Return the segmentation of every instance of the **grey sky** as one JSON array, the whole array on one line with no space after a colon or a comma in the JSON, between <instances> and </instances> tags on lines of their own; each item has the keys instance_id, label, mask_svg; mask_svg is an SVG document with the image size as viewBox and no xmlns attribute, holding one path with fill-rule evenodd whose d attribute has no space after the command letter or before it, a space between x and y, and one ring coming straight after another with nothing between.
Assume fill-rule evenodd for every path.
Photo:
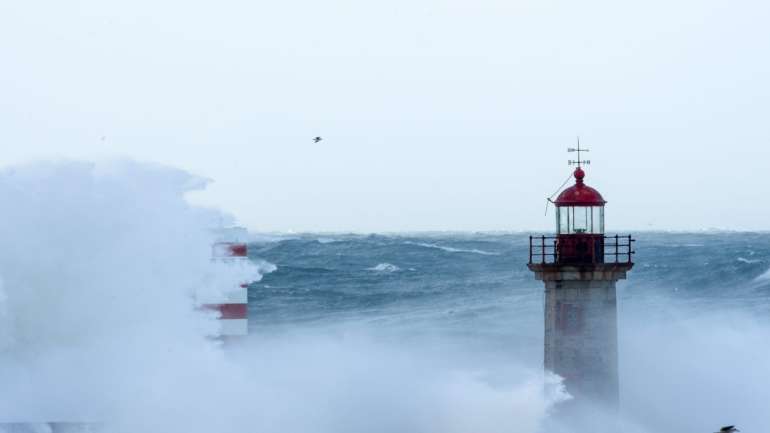
<instances>
[{"instance_id":1,"label":"grey sky","mask_svg":"<svg viewBox=\"0 0 770 433\"><path fill-rule=\"evenodd\" d=\"M579 133L593 160L586 180L608 199L607 229L635 228L678 229L770 229L765 168L770 160L770 59L770 3L758 1L490 1L214 1L24 1L0 2L0 137L4 148L0 161L4 165L40 158L100 159L124 156L180 166L217 181L194 201L229 209L249 228L259 230L512 230L551 228L553 216L543 217L545 199L569 175L565 150ZM316 134L326 139L318 145L310 141Z\"/></svg>"}]
</instances>

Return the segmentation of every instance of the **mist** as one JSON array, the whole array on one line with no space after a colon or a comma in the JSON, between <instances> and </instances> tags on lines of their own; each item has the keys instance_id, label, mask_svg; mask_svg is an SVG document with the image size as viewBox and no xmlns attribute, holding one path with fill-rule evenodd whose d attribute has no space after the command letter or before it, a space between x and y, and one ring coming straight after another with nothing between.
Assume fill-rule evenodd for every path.
<instances>
[{"instance_id":1,"label":"mist","mask_svg":"<svg viewBox=\"0 0 770 433\"><path fill-rule=\"evenodd\" d=\"M770 369L766 361L770 355L770 322L766 316L759 316L743 309L730 306L723 302L714 302L709 305L681 305L681 302L669 301L647 309L626 305L623 309L620 330L621 402L624 414L631 423L646 427L647 431L712 432L724 425L737 425L744 432L763 432L770 423L770 415L766 409L770 396Z\"/></svg>"}]
</instances>

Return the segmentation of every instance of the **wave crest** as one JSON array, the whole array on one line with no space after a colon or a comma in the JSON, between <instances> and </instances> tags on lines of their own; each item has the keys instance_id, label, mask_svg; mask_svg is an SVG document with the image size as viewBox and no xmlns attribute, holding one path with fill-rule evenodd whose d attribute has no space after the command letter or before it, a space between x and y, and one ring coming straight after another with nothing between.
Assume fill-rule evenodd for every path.
<instances>
[{"instance_id":1,"label":"wave crest","mask_svg":"<svg viewBox=\"0 0 770 433\"><path fill-rule=\"evenodd\" d=\"M367 270L376 272L387 273L399 272L402 269L397 266L389 263L381 263L371 268L367 268Z\"/></svg>"},{"instance_id":2,"label":"wave crest","mask_svg":"<svg viewBox=\"0 0 770 433\"><path fill-rule=\"evenodd\" d=\"M487 251L476 249L464 249L445 246L429 243L416 242L406 241L405 244L410 245L418 246L426 248L437 249L447 252L454 253L468 253L475 254L493 256L497 256L501 253Z\"/></svg>"}]
</instances>

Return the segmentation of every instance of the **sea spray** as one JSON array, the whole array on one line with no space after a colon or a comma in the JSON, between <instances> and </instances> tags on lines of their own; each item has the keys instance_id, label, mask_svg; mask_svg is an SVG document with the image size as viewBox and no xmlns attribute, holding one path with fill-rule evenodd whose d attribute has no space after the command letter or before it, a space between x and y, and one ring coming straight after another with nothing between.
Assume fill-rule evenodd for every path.
<instances>
[{"instance_id":1,"label":"sea spray","mask_svg":"<svg viewBox=\"0 0 770 433\"><path fill-rule=\"evenodd\" d=\"M9 347L13 344L13 337L14 331L13 322L10 313L7 296L4 289L2 280L0 280L0 351L2 351Z\"/></svg>"},{"instance_id":2,"label":"sea spray","mask_svg":"<svg viewBox=\"0 0 770 433\"><path fill-rule=\"evenodd\" d=\"M662 299L650 308L649 304L626 307L621 321L620 346L621 387L623 409L626 419L654 431L661 431L666 425L670 431L690 433L717 431L721 425L737 424L741 430L748 432L767 431L770 421L767 403L770 399L770 344L770 318L758 316L724 302L718 302L708 305L687 303Z\"/></svg>"},{"instance_id":3,"label":"sea spray","mask_svg":"<svg viewBox=\"0 0 770 433\"><path fill-rule=\"evenodd\" d=\"M306 329L252 338L252 347L232 355L238 358L245 356L256 373L249 380L260 390L250 394L253 417L249 424L254 431L277 432L281 431L298 432L351 433L364 431L377 433L408 432L443 433L516 431L534 433L553 405L567 398L559 379L519 365L514 362L495 372L482 368L472 369L460 367L455 361L463 356L454 349L435 351L424 341L394 341L379 335L375 329L360 324L354 328L347 326L321 331ZM504 373L511 380L499 381L497 375ZM254 348L259 348L259 356L254 356Z\"/></svg>"},{"instance_id":4,"label":"sea spray","mask_svg":"<svg viewBox=\"0 0 770 433\"><path fill-rule=\"evenodd\" d=\"M481 372L442 361L457 358L452 353L438 358L416 343L379 341L364 324L338 331L310 330L300 334L273 334L259 328L236 350L227 352L207 337L217 325L213 314L197 310L195 294L239 283L247 276L259 280L260 267L235 270L211 265L210 257L212 237L208 229L221 219L218 212L192 207L184 198L187 192L203 187L206 182L177 169L127 162L99 164L73 162L32 164L0 172L0 202L7 204L0 228L0 274L5 298L0 299L0 323L3 327L0 365L0 422L92 422L109 432L329 432L489 432L514 429L533 433L553 403L564 397L559 392L545 395L542 372L512 364L505 370L516 380L504 385L488 381ZM275 269L264 263L262 271Z\"/></svg>"},{"instance_id":5,"label":"sea spray","mask_svg":"<svg viewBox=\"0 0 770 433\"><path fill-rule=\"evenodd\" d=\"M0 301L3 341L0 374L0 421L13 422L46 421L88 421L111 423L117 427L142 422L146 428L158 423L161 413L186 403L181 392L184 388L205 396L206 382L216 380L224 367L221 352L206 336L215 333L218 326L214 315L196 310L195 293L201 290L215 291L239 283L247 276L252 280L260 278L257 267L230 272L226 269L215 269L210 262L212 235L208 230L220 216L217 212L190 207L184 199L184 193L204 186L206 182L181 171L158 166L125 162L102 164L72 163L43 163L7 169L0 173L0 201L7 204L0 228L0 275L3 279L4 301Z\"/></svg>"}]
</instances>

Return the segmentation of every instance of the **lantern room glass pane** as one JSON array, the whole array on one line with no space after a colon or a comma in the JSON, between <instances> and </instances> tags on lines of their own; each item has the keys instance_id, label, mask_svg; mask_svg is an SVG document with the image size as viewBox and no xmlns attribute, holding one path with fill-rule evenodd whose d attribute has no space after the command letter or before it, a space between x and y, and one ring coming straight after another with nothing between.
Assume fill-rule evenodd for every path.
<instances>
[{"instance_id":1,"label":"lantern room glass pane","mask_svg":"<svg viewBox=\"0 0 770 433\"><path fill-rule=\"evenodd\" d=\"M593 228L592 233L599 234L604 234L604 207L596 206L592 207L593 219Z\"/></svg>"},{"instance_id":2,"label":"lantern room glass pane","mask_svg":"<svg viewBox=\"0 0 770 433\"><path fill-rule=\"evenodd\" d=\"M557 234L570 234L569 212L569 208L565 207L556 207L557 217Z\"/></svg>"},{"instance_id":3,"label":"lantern room glass pane","mask_svg":"<svg viewBox=\"0 0 770 433\"><path fill-rule=\"evenodd\" d=\"M573 225L573 232L577 234L587 233L591 233L591 228L592 218L590 217L591 213L591 207L572 207Z\"/></svg>"},{"instance_id":4,"label":"lantern room glass pane","mask_svg":"<svg viewBox=\"0 0 770 433\"><path fill-rule=\"evenodd\" d=\"M604 234L604 206L563 206L556 208L557 228L557 234Z\"/></svg>"}]
</instances>

